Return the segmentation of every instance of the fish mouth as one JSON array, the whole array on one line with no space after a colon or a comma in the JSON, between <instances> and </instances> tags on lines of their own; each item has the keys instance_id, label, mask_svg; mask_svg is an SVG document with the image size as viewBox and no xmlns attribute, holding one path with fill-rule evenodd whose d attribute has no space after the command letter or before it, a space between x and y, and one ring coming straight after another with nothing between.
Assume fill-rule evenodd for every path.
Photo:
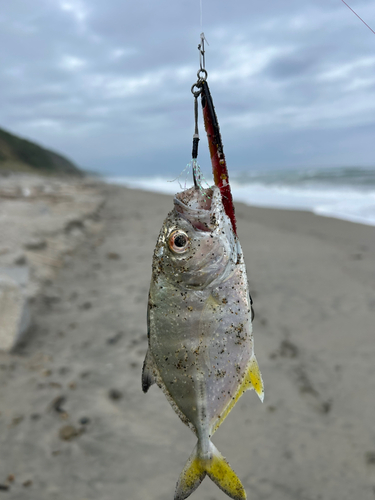
<instances>
[{"instance_id":1,"label":"fish mouth","mask_svg":"<svg viewBox=\"0 0 375 500\"><path fill-rule=\"evenodd\" d=\"M175 195L175 201L184 206L192 210L211 210L212 201L213 197L213 188L200 189L193 187Z\"/></svg>"},{"instance_id":2,"label":"fish mouth","mask_svg":"<svg viewBox=\"0 0 375 500\"><path fill-rule=\"evenodd\" d=\"M221 195L219 189L214 186L205 189L193 187L176 194L174 200L175 210L183 217L192 224L195 229L206 231L213 231L216 226L216 218L212 216L216 210L218 203L221 203Z\"/></svg>"}]
</instances>

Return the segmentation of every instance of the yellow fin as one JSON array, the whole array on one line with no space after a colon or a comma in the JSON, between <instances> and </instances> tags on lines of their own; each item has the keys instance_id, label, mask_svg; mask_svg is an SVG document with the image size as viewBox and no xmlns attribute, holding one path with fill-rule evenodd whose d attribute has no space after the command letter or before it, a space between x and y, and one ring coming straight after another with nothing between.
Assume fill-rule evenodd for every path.
<instances>
[{"instance_id":1,"label":"yellow fin","mask_svg":"<svg viewBox=\"0 0 375 500\"><path fill-rule=\"evenodd\" d=\"M235 500L246 500L246 493L241 482L225 458L220 453L214 445L210 442L211 449L213 453L212 458L206 462L205 467L207 474L217 485L223 491L231 498Z\"/></svg>"},{"instance_id":2,"label":"yellow fin","mask_svg":"<svg viewBox=\"0 0 375 500\"><path fill-rule=\"evenodd\" d=\"M194 492L207 474L217 486L231 498L235 500L246 500L246 493L239 479L225 458L219 452L212 442L209 442L209 448L210 452L207 458L200 456L198 449L198 443L195 447L180 475L176 488L174 500L184 500Z\"/></svg>"},{"instance_id":3,"label":"yellow fin","mask_svg":"<svg viewBox=\"0 0 375 500\"><path fill-rule=\"evenodd\" d=\"M206 475L206 471L205 471L201 460L198 456L197 449L197 445L196 445L185 466L181 473L177 484L175 493L174 500L184 500L194 492L200 484Z\"/></svg>"},{"instance_id":4,"label":"yellow fin","mask_svg":"<svg viewBox=\"0 0 375 500\"><path fill-rule=\"evenodd\" d=\"M244 392L250 389L254 389L257 394L263 403L264 397L264 389L263 382L261 374L255 355L253 354L250 360L247 370L246 374L233 399L229 403L225 409L222 413L219 419L212 430L212 434L218 429Z\"/></svg>"},{"instance_id":5,"label":"yellow fin","mask_svg":"<svg viewBox=\"0 0 375 500\"><path fill-rule=\"evenodd\" d=\"M263 403L264 397L264 389L262 377L255 355L253 355L251 359L247 374L245 378L246 382L252 387L247 388L253 388Z\"/></svg>"}]
</instances>

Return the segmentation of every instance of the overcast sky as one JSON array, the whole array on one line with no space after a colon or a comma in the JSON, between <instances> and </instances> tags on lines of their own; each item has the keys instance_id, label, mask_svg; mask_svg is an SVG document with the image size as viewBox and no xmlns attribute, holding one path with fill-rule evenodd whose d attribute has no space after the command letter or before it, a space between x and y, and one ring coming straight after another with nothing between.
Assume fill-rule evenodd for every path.
<instances>
[{"instance_id":1,"label":"overcast sky","mask_svg":"<svg viewBox=\"0 0 375 500\"><path fill-rule=\"evenodd\" d=\"M13 0L2 3L0 11L0 126L66 155L81 166L107 173L127 175L179 173L190 159L193 128L193 98L190 92L199 66L200 0ZM374 165L375 109L375 36L338 0L203 0L203 29L209 44L206 55L208 78L220 125L229 168L237 171L249 169L348 165ZM351 7L375 29L375 0L347 0ZM204 169L208 161L206 139L201 125L200 161Z\"/></svg>"}]
</instances>

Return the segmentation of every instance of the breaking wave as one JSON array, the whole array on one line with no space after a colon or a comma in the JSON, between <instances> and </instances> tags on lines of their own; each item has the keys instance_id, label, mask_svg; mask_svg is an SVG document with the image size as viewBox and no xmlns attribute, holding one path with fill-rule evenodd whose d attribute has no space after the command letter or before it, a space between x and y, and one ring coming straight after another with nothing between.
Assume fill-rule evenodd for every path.
<instances>
[{"instance_id":1,"label":"breaking wave","mask_svg":"<svg viewBox=\"0 0 375 500\"><path fill-rule=\"evenodd\" d=\"M230 180L234 199L250 205L266 207L300 210L307 210L317 214L375 226L375 169L367 168L351 168L311 169L280 171L260 171L240 172L231 174ZM114 177L106 179L109 182L123 185L128 187L169 194L173 194L188 186L164 177Z\"/></svg>"}]
</instances>

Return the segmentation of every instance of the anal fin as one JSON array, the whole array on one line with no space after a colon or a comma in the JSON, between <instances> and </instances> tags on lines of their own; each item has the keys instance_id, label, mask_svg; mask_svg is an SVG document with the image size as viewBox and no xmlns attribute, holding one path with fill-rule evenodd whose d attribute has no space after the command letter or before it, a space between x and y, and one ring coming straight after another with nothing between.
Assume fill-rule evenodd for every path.
<instances>
[{"instance_id":1,"label":"anal fin","mask_svg":"<svg viewBox=\"0 0 375 500\"><path fill-rule=\"evenodd\" d=\"M255 355L253 354L251 358L245 375L242 382L234 396L222 413L219 419L214 426L212 434L218 429L244 392L253 388L263 403L264 397L264 389L262 377Z\"/></svg>"},{"instance_id":2,"label":"anal fin","mask_svg":"<svg viewBox=\"0 0 375 500\"><path fill-rule=\"evenodd\" d=\"M253 388L263 403L264 397L264 387L262 377L255 355L253 355L251 359L247 374L245 378L245 382L247 383L249 389Z\"/></svg>"}]
</instances>

